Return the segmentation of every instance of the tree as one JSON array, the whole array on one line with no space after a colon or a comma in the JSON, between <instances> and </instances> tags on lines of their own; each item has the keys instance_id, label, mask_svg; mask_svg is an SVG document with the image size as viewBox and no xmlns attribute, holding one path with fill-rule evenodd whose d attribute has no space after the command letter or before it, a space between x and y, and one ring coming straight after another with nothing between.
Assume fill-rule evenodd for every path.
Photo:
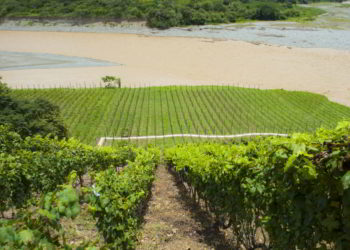
<instances>
[{"instance_id":1,"label":"tree","mask_svg":"<svg viewBox=\"0 0 350 250\"><path fill-rule=\"evenodd\" d=\"M151 27L153 27L161 29L166 29L175 26L179 25L181 22L182 18L181 14L176 12L176 10L169 7L163 6L150 10L150 12L147 17L147 24Z\"/></svg>"},{"instance_id":2,"label":"tree","mask_svg":"<svg viewBox=\"0 0 350 250\"><path fill-rule=\"evenodd\" d=\"M7 85L7 84L2 82L2 78L0 75L0 96L3 95L8 94L10 90Z\"/></svg>"},{"instance_id":3,"label":"tree","mask_svg":"<svg viewBox=\"0 0 350 250\"><path fill-rule=\"evenodd\" d=\"M256 9L255 18L255 19L260 20L277 20L281 19L281 14L279 9L278 8L278 7L271 3L265 3L261 5Z\"/></svg>"},{"instance_id":4,"label":"tree","mask_svg":"<svg viewBox=\"0 0 350 250\"><path fill-rule=\"evenodd\" d=\"M102 77L102 80L105 84L105 88L115 88L117 85L119 89L120 87L121 89L121 79L114 76L104 76L106 77Z\"/></svg>"},{"instance_id":5,"label":"tree","mask_svg":"<svg viewBox=\"0 0 350 250\"><path fill-rule=\"evenodd\" d=\"M11 95L11 91L7 86L7 85L0 80L0 125L6 125L11 127L12 129L23 137L30 136L38 134L44 136L58 137L59 139L68 138L68 131L60 117L60 111L58 106L52 104L46 100L41 99L29 100L24 100L16 98Z\"/></svg>"}]
</instances>

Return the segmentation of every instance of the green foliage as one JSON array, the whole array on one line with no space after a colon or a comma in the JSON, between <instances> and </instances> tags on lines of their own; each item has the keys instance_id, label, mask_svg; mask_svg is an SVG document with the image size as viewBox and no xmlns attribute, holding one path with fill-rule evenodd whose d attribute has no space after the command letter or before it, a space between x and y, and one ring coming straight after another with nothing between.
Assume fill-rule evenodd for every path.
<instances>
[{"instance_id":1,"label":"green foliage","mask_svg":"<svg viewBox=\"0 0 350 250\"><path fill-rule=\"evenodd\" d=\"M76 171L80 181L83 175L89 171L100 171L106 169L111 166L118 167L126 166L127 160L135 160L136 154L131 148L125 147L121 147L117 149L103 148L99 149L84 145L73 139L67 140L60 140L47 138L43 138L39 136L23 139L17 134L10 131L7 127L0 126L0 188L4 194L0 199L0 211L3 212L13 207L17 208L26 207L31 199L35 198L37 193L46 193L55 190L56 187L64 182L68 174L72 171Z\"/></svg>"},{"instance_id":2,"label":"green foliage","mask_svg":"<svg viewBox=\"0 0 350 250\"><path fill-rule=\"evenodd\" d=\"M25 210L19 210L17 218L12 220L0 220L0 247L3 249L62 249L72 249L72 247L67 244L65 238L66 233L60 222L61 218L70 218L74 219L80 212L79 198L76 192L72 187L72 182L61 186L57 190L44 195L37 205L37 209ZM84 243L76 249L88 249L89 243ZM76 173L72 172L69 178L74 181L77 176Z\"/></svg>"},{"instance_id":3,"label":"green foliage","mask_svg":"<svg viewBox=\"0 0 350 250\"><path fill-rule=\"evenodd\" d=\"M342 8L350 8L350 4L343 4L338 7Z\"/></svg>"},{"instance_id":4,"label":"green foliage","mask_svg":"<svg viewBox=\"0 0 350 250\"><path fill-rule=\"evenodd\" d=\"M139 219L143 209L144 204L149 195L151 185L154 179L154 170L159 161L159 151L155 149L150 149L149 151L139 150L136 158L134 162L129 162L127 167L121 171L116 173L115 168L110 168L104 171L100 172L96 175L96 186L91 190L93 191L90 198L90 209L95 217L98 219L97 226L102 233L106 242L108 243L110 248L115 249L132 249L135 247L136 231L140 223Z\"/></svg>"},{"instance_id":5,"label":"green foliage","mask_svg":"<svg viewBox=\"0 0 350 250\"><path fill-rule=\"evenodd\" d=\"M17 98L26 99L44 98L60 107L64 121L68 126L71 135L90 145L96 145L96 138L114 136L122 137L151 135L184 134L195 134L224 135L261 132L276 132L280 133L305 132L313 131L321 125L330 128L336 126L337 122L350 117L350 108L330 101L324 96L307 92L276 90L265 90L227 86L173 86L165 87L123 88L113 91L104 88L82 89L67 89L19 90L13 91L12 95ZM185 141L194 142L192 138L179 138L169 138L165 143L173 145ZM133 140L139 144L158 143L163 144L163 140L157 140ZM114 140L114 145L118 144Z\"/></svg>"},{"instance_id":6,"label":"green foliage","mask_svg":"<svg viewBox=\"0 0 350 250\"><path fill-rule=\"evenodd\" d=\"M106 0L102 1L88 0L76 0L66 1L52 0L48 1L40 0L0 0L0 17L42 17L50 18L54 17L67 18L99 18L107 20L112 19L124 19L129 20L142 19L146 19L149 26L164 29L174 26L183 25L198 25L212 23L217 23L234 22L237 20L250 20L254 19L265 20L280 20L289 17L282 14L286 10L291 9L294 11L289 11L288 15L299 16L303 16L304 13L302 9L295 6L297 1L285 0L266 0L262 1L232 0L198 0L194 1L182 0ZM315 11L313 14L318 15Z\"/></svg>"},{"instance_id":7,"label":"green foliage","mask_svg":"<svg viewBox=\"0 0 350 250\"><path fill-rule=\"evenodd\" d=\"M265 3L259 5L256 11L254 18L258 20L279 20L283 19L281 12L277 5Z\"/></svg>"},{"instance_id":8,"label":"green foliage","mask_svg":"<svg viewBox=\"0 0 350 250\"><path fill-rule=\"evenodd\" d=\"M2 83L0 78L0 125L6 125L10 126L23 137L30 136L38 134L44 136L50 135L52 137L65 138L68 136L68 132L60 117L60 111L58 106L52 104L46 100L42 99L36 99L32 101L26 101L10 96L11 92L6 84Z\"/></svg>"},{"instance_id":9,"label":"green foliage","mask_svg":"<svg viewBox=\"0 0 350 250\"><path fill-rule=\"evenodd\" d=\"M239 242L249 249L258 247L255 237L256 233L259 228L268 235L269 242L264 242L272 249L328 249L331 245L338 249L348 249L350 245L350 181L349 177L350 165L350 122L341 122L335 130L319 129L315 135L303 134L295 134L290 138L258 138L245 144L222 145L218 144L191 144L169 149L165 153L167 161L205 202L218 219L218 223L225 226L224 220L228 221Z\"/></svg>"},{"instance_id":10,"label":"green foliage","mask_svg":"<svg viewBox=\"0 0 350 250\"><path fill-rule=\"evenodd\" d=\"M322 9L311 7L306 8L304 7L298 7L296 8L299 10L295 11L295 8L290 9L286 9L282 11L282 15L283 15L287 18L292 21L304 22L305 21L312 21L316 19L316 17L322 14L326 13L326 11Z\"/></svg>"},{"instance_id":11,"label":"green foliage","mask_svg":"<svg viewBox=\"0 0 350 250\"><path fill-rule=\"evenodd\" d=\"M121 88L121 79L114 76L104 76L106 77L102 77L102 80L105 84L105 88L114 88L118 86L118 88Z\"/></svg>"},{"instance_id":12,"label":"green foliage","mask_svg":"<svg viewBox=\"0 0 350 250\"><path fill-rule=\"evenodd\" d=\"M62 218L74 219L80 212L80 199L75 188L79 181L80 191L83 195L91 191L90 200L92 213L98 219L97 226L103 234L107 245L102 249L131 249L135 243L135 237L144 203L147 199L154 176L154 170L160 159L160 153L158 149L151 149L147 151L140 149L132 149L128 147L113 148L95 148L81 144L73 138L67 141L47 138L43 138L39 136L23 139L16 133L3 126L0 126L0 186L2 193L0 200L0 212L10 211L11 208L16 208L15 218L0 220L0 249L73 249L65 240L66 233L61 223ZM95 184L93 188L83 187L82 175L87 173L95 177ZM94 249L94 243L81 243L76 249Z\"/></svg>"},{"instance_id":13,"label":"green foliage","mask_svg":"<svg viewBox=\"0 0 350 250\"><path fill-rule=\"evenodd\" d=\"M147 24L151 27L155 27L161 29L167 29L174 26L178 26L180 24L180 20L181 16L172 8L166 6L162 6L151 10L150 11L147 17Z\"/></svg>"},{"instance_id":14,"label":"green foliage","mask_svg":"<svg viewBox=\"0 0 350 250\"><path fill-rule=\"evenodd\" d=\"M2 82L2 77L0 77L0 97L4 95L7 95L10 91L10 90L7 85L7 84Z\"/></svg>"}]
</instances>

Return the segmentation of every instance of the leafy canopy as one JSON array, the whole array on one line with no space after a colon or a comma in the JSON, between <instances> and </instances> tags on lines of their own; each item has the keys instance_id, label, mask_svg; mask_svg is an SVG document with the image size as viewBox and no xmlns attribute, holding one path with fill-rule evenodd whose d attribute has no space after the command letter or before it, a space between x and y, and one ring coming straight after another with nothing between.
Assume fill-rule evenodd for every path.
<instances>
[{"instance_id":1,"label":"leafy canopy","mask_svg":"<svg viewBox=\"0 0 350 250\"><path fill-rule=\"evenodd\" d=\"M60 139L68 137L68 131L60 117L60 111L58 106L54 105L47 101L42 99L28 100L24 100L11 96L11 91L6 84L2 82L0 77L0 125L5 125L9 126L23 137L37 135L56 137Z\"/></svg>"}]
</instances>

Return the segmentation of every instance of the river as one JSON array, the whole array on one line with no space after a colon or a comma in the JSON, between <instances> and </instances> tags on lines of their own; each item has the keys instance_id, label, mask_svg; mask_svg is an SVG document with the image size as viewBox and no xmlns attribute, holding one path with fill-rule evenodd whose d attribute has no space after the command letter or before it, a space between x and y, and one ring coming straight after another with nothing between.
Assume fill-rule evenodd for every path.
<instances>
[{"instance_id":1,"label":"river","mask_svg":"<svg viewBox=\"0 0 350 250\"><path fill-rule=\"evenodd\" d=\"M137 23L102 23L100 22L77 25L73 22L63 21L37 22L31 20L11 21L7 21L0 24L0 30L52 31L73 32L117 33L138 34L147 36L198 37L204 38L247 41L258 44L262 43L267 44L291 47L310 48L329 48L341 50L350 50L350 5L348 1L343 3L324 3L311 5L325 10L328 12L320 16L314 21L301 23L291 22L262 22L240 23L183 27L178 27L162 30L148 28L143 22Z\"/></svg>"}]
</instances>

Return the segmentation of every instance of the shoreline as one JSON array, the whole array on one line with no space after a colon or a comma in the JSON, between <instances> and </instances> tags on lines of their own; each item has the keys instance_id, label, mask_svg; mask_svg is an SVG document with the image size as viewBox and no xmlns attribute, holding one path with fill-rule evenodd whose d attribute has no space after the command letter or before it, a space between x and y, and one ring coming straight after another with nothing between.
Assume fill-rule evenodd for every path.
<instances>
[{"instance_id":1,"label":"shoreline","mask_svg":"<svg viewBox=\"0 0 350 250\"><path fill-rule=\"evenodd\" d=\"M257 45L241 41L224 40L216 41L212 39L196 38L147 36L130 34L96 33L38 32L24 31L0 31L0 46L2 51L9 51L39 53L49 53L57 55L88 58L116 63L122 66L93 67L85 68L33 69L4 71L0 70L0 74L11 87L43 86L47 87L92 86L100 86L100 80L102 76L111 75L121 77L122 86L134 86L201 85L208 85L217 84L221 85L258 86L263 89L281 89L307 91L325 95L331 100L350 106L350 51L342 51L331 49L316 49L294 48L261 44Z\"/></svg>"},{"instance_id":2,"label":"shoreline","mask_svg":"<svg viewBox=\"0 0 350 250\"><path fill-rule=\"evenodd\" d=\"M344 29L313 26L311 22L303 24L289 21L262 21L238 23L218 24L195 26L177 27L161 30L147 27L146 21L97 21L99 19L87 21L83 19L58 19L30 18L15 18L0 22L0 31L22 31L45 32L59 32L109 34L134 34L147 36L166 37L184 37L189 38L191 37L198 38L224 40L241 41L250 42L254 44L264 44L276 46L281 46L303 48L325 48L350 51L350 26Z\"/></svg>"},{"instance_id":3,"label":"shoreline","mask_svg":"<svg viewBox=\"0 0 350 250\"><path fill-rule=\"evenodd\" d=\"M108 66L114 66L118 64L105 61L97 60L89 58L77 57L66 56L62 56L55 54L41 53L19 52L5 52L0 50L0 71L22 70L31 69L39 69L62 68L85 67Z\"/></svg>"}]
</instances>

